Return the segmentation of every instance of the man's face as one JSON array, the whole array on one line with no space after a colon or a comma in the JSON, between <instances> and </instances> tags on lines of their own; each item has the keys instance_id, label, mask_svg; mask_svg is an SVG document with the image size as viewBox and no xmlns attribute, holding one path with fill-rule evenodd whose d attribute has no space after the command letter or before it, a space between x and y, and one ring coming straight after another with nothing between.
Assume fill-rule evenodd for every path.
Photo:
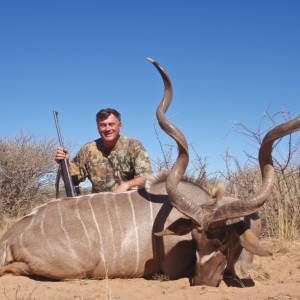
<instances>
[{"instance_id":1,"label":"man's face","mask_svg":"<svg viewBox=\"0 0 300 300\"><path fill-rule=\"evenodd\" d=\"M112 114L111 114L105 119L100 119L98 122L98 130L105 146L109 148L113 148L116 144L118 140L120 132L122 128L122 124L118 119L117 117Z\"/></svg>"}]
</instances>

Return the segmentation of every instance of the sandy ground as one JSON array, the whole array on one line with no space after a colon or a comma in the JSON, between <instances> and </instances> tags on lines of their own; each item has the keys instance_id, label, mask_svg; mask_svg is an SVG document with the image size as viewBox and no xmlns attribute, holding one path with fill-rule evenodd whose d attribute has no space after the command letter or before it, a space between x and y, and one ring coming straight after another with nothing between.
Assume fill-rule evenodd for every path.
<instances>
[{"instance_id":1,"label":"sandy ground","mask_svg":"<svg viewBox=\"0 0 300 300\"><path fill-rule=\"evenodd\" d=\"M25 277L15 277L10 275L6 275L0 278L0 299L18 300L49 299L74 299L78 300L99 299L173 299L262 299L276 299L280 300L291 299L300 299L300 241L283 245L273 241L263 241L262 243L265 247L273 252L273 257L262 258L261 262L261 266L253 275L254 280L244 280L242 284L250 286L246 287L237 287L239 282L230 282L231 286L222 281L221 285L217 288L203 286L191 287L187 278L174 281L167 281L136 279L89 280L76 280L61 282L56 282L36 280Z\"/></svg>"}]
</instances>

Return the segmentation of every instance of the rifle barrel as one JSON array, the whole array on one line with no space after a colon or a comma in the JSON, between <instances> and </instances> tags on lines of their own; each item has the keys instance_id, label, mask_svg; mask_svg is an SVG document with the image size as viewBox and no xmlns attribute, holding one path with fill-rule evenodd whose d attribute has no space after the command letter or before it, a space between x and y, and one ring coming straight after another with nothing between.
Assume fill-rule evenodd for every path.
<instances>
[{"instance_id":1,"label":"rifle barrel","mask_svg":"<svg viewBox=\"0 0 300 300\"><path fill-rule=\"evenodd\" d=\"M68 166L67 159L65 158L60 162L62 174L64 180L64 184L67 197L74 197L76 196L72 182L71 176L69 171ZM54 118L56 126L59 142L60 146L64 148L59 126L58 121L58 113L57 111L53 111Z\"/></svg>"}]
</instances>

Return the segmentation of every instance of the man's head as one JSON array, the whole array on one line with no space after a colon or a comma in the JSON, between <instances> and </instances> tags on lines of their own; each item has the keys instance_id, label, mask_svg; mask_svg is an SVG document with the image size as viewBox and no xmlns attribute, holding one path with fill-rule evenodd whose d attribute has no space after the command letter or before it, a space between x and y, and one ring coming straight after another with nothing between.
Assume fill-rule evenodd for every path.
<instances>
[{"instance_id":1,"label":"man's head","mask_svg":"<svg viewBox=\"0 0 300 300\"><path fill-rule=\"evenodd\" d=\"M104 108L106 109L101 109L96 115L96 121L98 125L99 120L107 119L109 116L109 115L113 114L119 121L121 124L121 115L117 110L110 108Z\"/></svg>"},{"instance_id":2,"label":"man's head","mask_svg":"<svg viewBox=\"0 0 300 300\"><path fill-rule=\"evenodd\" d=\"M108 148L114 148L119 138L121 129L122 129L121 116L119 112L114 109L108 108L99 111L96 115L96 120L99 133L103 141L104 145Z\"/></svg>"}]
</instances>

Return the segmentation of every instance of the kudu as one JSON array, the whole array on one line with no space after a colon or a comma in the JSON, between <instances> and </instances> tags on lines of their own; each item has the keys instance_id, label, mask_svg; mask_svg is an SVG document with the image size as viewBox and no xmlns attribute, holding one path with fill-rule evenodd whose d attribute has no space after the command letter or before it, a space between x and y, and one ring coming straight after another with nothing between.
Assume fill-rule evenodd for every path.
<instances>
[{"instance_id":1,"label":"kudu","mask_svg":"<svg viewBox=\"0 0 300 300\"><path fill-rule=\"evenodd\" d=\"M159 173L148 180L146 187L123 193L101 193L54 200L37 208L14 225L1 238L0 261L0 276L6 273L17 275L36 275L54 279L81 278L122 278L145 277L161 272L172 278L189 277L192 285L204 284L218 287L225 271L234 275L234 267L243 247L252 253L263 256L271 254L260 246L257 237L249 227L249 216L258 210L270 196L274 182L274 174L271 154L273 142L278 139L299 129L300 125L300 116L273 129L266 135L259 152L259 159L262 175L262 186L258 194L245 201L225 196L219 191L211 193L197 184L182 179L188 164L189 159L187 142L183 134L164 117L172 99L172 86L167 73L156 61L149 59L161 74L165 88L164 96L157 109L157 118L162 129L174 139L178 146L178 157L170 173Z\"/></svg>"}]
</instances>

